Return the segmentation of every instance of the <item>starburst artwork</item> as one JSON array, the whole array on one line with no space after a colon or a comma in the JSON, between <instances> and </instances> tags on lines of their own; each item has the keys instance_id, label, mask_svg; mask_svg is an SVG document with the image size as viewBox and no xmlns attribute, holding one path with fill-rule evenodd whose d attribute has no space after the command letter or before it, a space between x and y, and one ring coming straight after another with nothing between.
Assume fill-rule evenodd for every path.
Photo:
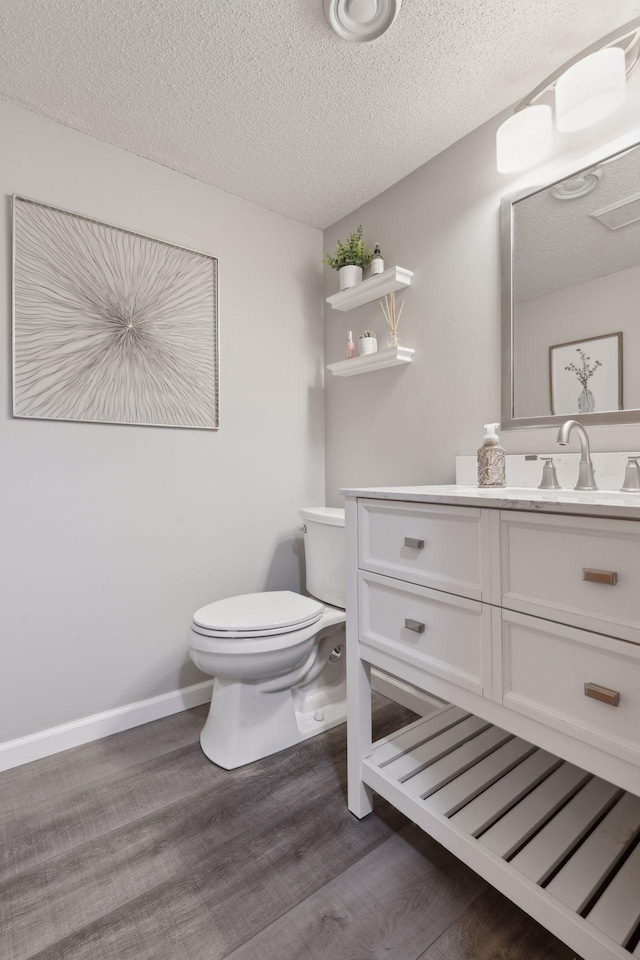
<instances>
[{"instance_id":1,"label":"starburst artwork","mask_svg":"<svg viewBox=\"0 0 640 960\"><path fill-rule=\"evenodd\" d=\"M14 197L14 415L20 417L214 429L218 428L218 336L217 259L21 197Z\"/></svg>"}]
</instances>

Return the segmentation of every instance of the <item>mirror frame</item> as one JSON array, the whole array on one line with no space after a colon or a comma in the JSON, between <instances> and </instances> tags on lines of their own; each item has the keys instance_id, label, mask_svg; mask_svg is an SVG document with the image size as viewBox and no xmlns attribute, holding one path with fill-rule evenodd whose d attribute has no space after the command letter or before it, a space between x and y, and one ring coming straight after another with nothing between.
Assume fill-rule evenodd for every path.
<instances>
[{"instance_id":1,"label":"mirror frame","mask_svg":"<svg viewBox=\"0 0 640 960\"><path fill-rule=\"evenodd\" d=\"M537 428L560 425L568 419L569 415L550 415L535 417L514 417L514 371L513 358L514 346L513 323L513 212L515 204L569 178L576 176L598 164L604 163L640 146L639 142L629 145L577 169L570 171L539 186L526 188L501 199L500 208L501 288L501 382L502 430ZM572 414L571 418L585 424L640 424L640 408L635 409L585 414Z\"/></svg>"}]
</instances>

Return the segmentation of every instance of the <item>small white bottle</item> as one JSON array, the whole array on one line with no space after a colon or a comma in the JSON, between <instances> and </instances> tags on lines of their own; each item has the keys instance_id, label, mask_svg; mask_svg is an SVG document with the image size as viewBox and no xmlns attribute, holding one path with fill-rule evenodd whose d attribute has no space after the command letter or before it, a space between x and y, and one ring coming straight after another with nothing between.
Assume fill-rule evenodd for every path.
<instances>
[{"instance_id":1,"label":"small white bottle","mask_svg":"<svg viewBox=\"0 0 640 960\"><path fill-rule=\"evenodd\" d=\"M371 263L371 268L370 275L373 276L384 272L384 261L381 254L379 242L374 245L374 254Z\"/></svg>"},{"instance_id":2,"label":"small white bottle","mask_svg":"<svg viewBox=\"0 0 640 960\"><path fill-rule=\"evenodd\" d=\"M505 450L498 443L499 439L498 435L499 423L484 425L485 433L483 445L477 450L478 466L478 487L506 487Z\"/></svg>"},{"instance_id":3,"label":"small white bottle","mask_svg":"<svg viewBox=\"0 0 640 960\"><path fill-rule=\"evenodd\" d=\"M353 359L355 356L355 344L354 344L352 331L349 331L348 333L346 345L346 359Z\"/></svg>"}]
</instances>

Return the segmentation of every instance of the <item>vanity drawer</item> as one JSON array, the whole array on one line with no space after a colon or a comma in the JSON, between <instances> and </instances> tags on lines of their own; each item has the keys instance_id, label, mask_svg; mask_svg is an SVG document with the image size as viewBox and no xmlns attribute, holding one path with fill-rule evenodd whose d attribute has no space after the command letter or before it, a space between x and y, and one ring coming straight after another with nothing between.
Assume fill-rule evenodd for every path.
<instances>
[{"instance_id":1,"label":"vanity drawer","mask_svg":"<svg viewBox=\"0 0 640 960\"><path fill-rule=\"evenodd\" d=\"M637 645L508 611L502 611L501 649L502 659L501 703L505 706L640 766L640 649ZM499 650L494 650L494 658L499 656ZM590 696L584 686L589 685Z\"/></svg>"},{"instance_id":2,"label":"vanity drawer","mask_svg":"<svg viewBox=\"0 0 640 960\"><path fill-rule=\"evenodd\" d=\"M640 644L640 523L631 521L548 516L502 511L500 520L501 532L501 594L504 607L635 642Z\"/></svg>"},{"instance_id":3,"label":"vanity drawer","mask_svg":"<svg viewBox=\"0 0 640 960\"><path fill-rule=\"evenodd\" d=\"M359 502L359 566L366 570L477 600L482 598L481 532L482 516L480 509L445 505L404 503L397 501L364 500Z\"/></svg>"},{"instance_id":4,"label":"vanity drawer","mask_svg":"<svg viewBox=\"0 0 640 960\"><path fill-rule=\"evenodd\" d=\"M359 573L360 642L422 670L480 695L490 696L489 686L491 675L491 608L476 601L400 582L374 574Z\"/></svg>"}]
</instances>

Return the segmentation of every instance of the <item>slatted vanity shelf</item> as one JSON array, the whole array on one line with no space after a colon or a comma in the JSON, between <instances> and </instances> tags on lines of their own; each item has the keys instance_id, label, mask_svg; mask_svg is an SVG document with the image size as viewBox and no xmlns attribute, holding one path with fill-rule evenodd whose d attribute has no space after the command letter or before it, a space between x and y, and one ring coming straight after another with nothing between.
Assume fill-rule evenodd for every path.
<instances>
[{"instance_id":1,"label":"slatted vanity shelf","mask_svg":"<svg viewBox=\"0 0 640 960\"><path fill-rule=\"evenodd\" d=\"M349 807L359 818L371 811L371 790L381 795L571 947L584 960L640 958L640 500L621 502L613 518L596 504L540 507L535 503L484 501L424 492L434 488L410 488L404 491L347 491L348 605ZM392 674L442 700L442 707L381 741L371 743L370 666Z\"/></svg>"}]
</instances>

